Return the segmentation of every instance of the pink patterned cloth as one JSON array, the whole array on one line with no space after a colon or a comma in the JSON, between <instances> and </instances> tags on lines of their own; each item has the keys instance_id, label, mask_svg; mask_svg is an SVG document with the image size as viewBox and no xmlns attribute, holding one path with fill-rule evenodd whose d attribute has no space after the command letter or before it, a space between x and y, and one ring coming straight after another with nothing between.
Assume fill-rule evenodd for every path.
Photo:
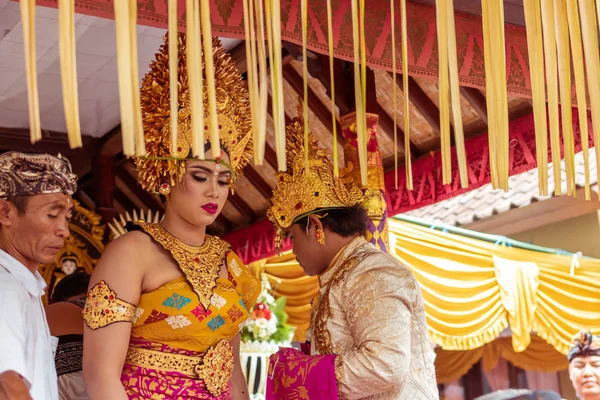
<instances>
[{"instance_id":1,"label":"pink patterned cloth","mask_svg":"<svg viewBox=\"0 0 600 400\"><path fill-rule=\"evenodd\" d=\"M335 361L336 355L306 355L300 351L290 348L285 348L270 356L269 373L267 379L267 387L266 400L273 400L297 399L302 400L338 400L338 394L335 370Z\"/></svg>"},{"instance_id":2,"label":"pink patterned cloth","mask_svg":"<svg viewBox=\"0 0 600 400\"><path fill-rule=\"evenodd\" d=\"M203 380L194 378L176 371L166 371L136 366L125 363L122 372L121 381L130 400L185 400L189 399L212 400L231 400L231 383L227 390L219 396L214 396L207 390ZM163 344L154 343L138 338L131 338L130 347L140 348L176 354L201 357L205 354L181 349L177 349Z\"/></svg>"}]
</instances>

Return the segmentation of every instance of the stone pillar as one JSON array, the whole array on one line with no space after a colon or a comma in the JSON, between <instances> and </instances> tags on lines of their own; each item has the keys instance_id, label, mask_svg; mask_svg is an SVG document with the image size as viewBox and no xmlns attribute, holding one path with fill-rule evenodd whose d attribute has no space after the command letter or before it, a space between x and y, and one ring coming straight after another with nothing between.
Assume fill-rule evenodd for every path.
<instances>
[{"instance_id":1,"label":"stone pillar","mask_svg":"<svg viewBox=\"0 0 600 400\"><path fill-rule=\"evenodd\" d=\"M344 152L346 167L341 175L345 173L345 177L361 188L365 196L364 206L367 210L370 219L366 239L382 251L389 252L389 234L387 220L387 205L385 195L384 172L381 155L378 149L377 137L378 115L367 113L367 126L369 137L367 146L368 150L368 185L365 189L361 184L356 127L356 114L353 112L340 118L342 133L345 139Z\"/></svg>"}]
</instances>

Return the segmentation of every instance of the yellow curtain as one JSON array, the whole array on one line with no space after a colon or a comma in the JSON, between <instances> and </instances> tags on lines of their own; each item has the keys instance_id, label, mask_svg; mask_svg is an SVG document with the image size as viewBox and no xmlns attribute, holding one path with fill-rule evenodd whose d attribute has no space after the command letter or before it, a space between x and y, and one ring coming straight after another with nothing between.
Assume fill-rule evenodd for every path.
<instances>
[{"instance_id":1,"label":"yellow curtain","mask_svg":"<svg viewBox=\"0 0 600 400\"><path fill-rule=\"evenodd\" d=\"M463 351L450 351L437 348L435 364L438 383L443 384L452 382L467 373L474 364L481 360L483 369L488 371L494 368L500 357L525 370L545 372L557 372L568 368L568 362L566 357L537 335L532 335L530 345L523 352L516 352L512 346L512 341L509 337L497 339L476 349Z\"/></svg>"},{"instance_id":2,"label":"yellow curtain","mask_svg":"<svg viewBox=\"0 0 600 400\"><path fill-rule=\"evenodd\" d=\"M311 302L314 297L318 294L319 288L318 277L307 277L291 252L289 252L280 256L252 263L248 266L258 275L264 272L268 278L273 288L273 295L277 298L283 296L287 297L286 307L286 311L289 317L288 323L296 327L294 340L303 342L305 339L305 332L309 325Z\"/></svg>"},{"instance_id":3,"label":"yellow curtain","mask_svg":"<svg viewBox=\"0 0 600 400\"><path fill-rule=\"evenodd\" d=\"M513 350L522 351L529 346L530 332L534 331L562 354L567 354L571 337L581 329L588 329L600 333L600 260L588 258L574 260L572 255L558 255L516 248L428 228L413 223L390 219L389 224L392 248L398 258L411 268L420 284L424 298L430 337L445 350L473 350L493 341L510 324ZM580 266L570 274L574 262Z\"/></svg>"}]
</instances>

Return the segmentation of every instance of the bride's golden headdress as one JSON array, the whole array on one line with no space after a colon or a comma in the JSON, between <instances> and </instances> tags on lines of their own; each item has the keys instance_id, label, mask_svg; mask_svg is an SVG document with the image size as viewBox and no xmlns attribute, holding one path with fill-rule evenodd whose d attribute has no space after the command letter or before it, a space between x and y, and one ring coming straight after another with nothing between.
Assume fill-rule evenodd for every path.
<instances>
[{"instance_id":1,"label":"bride's golden headdress","mask_svg":"<svg viewBox=\"0 0 600 400\"><path fill-rule=\"evenodd\" d=\"M286 128L287 172L278 172L276 184L271 201L271 206L267 212L267 216L277 229L276 242L278 247L282 237L283 231L301 218L323 211L355 206L363 201L362 191L351 183L339 178L335 178L332 164L325 149L321 148L313 134L309 133L309 169L305 169L304 122L301 117L296 117Z\"/></svg>"},{"instance_id":2,"label":"bride's golden headdress","mask_svg":"<svg viewBox=\"0 0 600 400\"><path fill-rule=\"evenodd\" d=\"M136 158L135 162L139 173L139 182L144 189L152 193L161 193L161 187L173 186L182 179L185 172L184 165L185 159L190 156L192 142L190 133L191 125L191 112L188 79L188 72L186 68L186 34L178 33L178 63L179 103L178 120L179 130L176 150L171 148L169 89L169 80L168 35L164 36L164 41L142 82L141 93L141 104L147 155L141 158ZM234 177L240 174L252 155L251 125L249 99L247 87L231 57L223 47L219 39L215 37L213 41L213 54L219 128L221 144L229 155ZM205 132L209 132L208 102L206 86L204 90ZM202 55L202 73L204 73L204 55ZM207 142L210 135L206 134Z\"/></svg>"}]
</instances>

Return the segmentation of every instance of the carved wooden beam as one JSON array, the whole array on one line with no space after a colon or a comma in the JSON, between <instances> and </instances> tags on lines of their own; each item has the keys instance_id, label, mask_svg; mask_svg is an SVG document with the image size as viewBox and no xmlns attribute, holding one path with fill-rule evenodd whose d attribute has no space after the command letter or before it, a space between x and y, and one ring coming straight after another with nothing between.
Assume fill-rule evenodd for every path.
<instances>
[{"instance_id":1,"label":"carved wooden beam","mask_svg":"<svg viewBox=\"0 0 600 400\"><path fill-rule=\"evenodd\" d=\"M129 188L133 194L135 196L148 208L155 212L164 212L164 206L160 203L158 199L149 193L142 189L137 180L131 173L130 170L124 167L120 167L117 171L117 176L123 183L123 184Z\"/></svg>"},{"instance_id":2,"label":"carved wooden beam","mask_svg":"<svg viewBox=\"0 0 600 400\"><path fill-rule=\"evenodd\" d=\"M394 140L394 120L387 113L379 103L377 99L375 78L373 70L367 67L367 80L366 84L367 90L367 112L374 113L379 116L379 125L392 140ZM398 146L399 151L403 154L406 153L404 145L405 133L401 128L397 126ZM411 157L418 157L418 150L411 141Z\"/></svg>"},{"instance_id":3,"label":"carved wooden beam","mask_svg":"<svg viewBox=\"0 0 600 400\"><path fill-rule=\"evenodd\" d=\"M253 209L236 193L236 194L229 196L228 199L233 206L238 210L242 216L249 220L254 221L257 217Z\"/></svg>"},{"instance_id":4,"label":"carved wooden beam","mask_svg":"<svg viewBox=\"0 0 600 400\"><path fill-rule=\"evenodd\" d=\"M114 191L114 200L125 210L130 211L138 208L122 191L117 188ZM118 213L115 208L114 215L108 219L106 215L102 214L107 221L112 221L112 219L116 217Z\"/></svg>"},{"instance_id":5,"label":"carved wooden beam","mask_svg":"<svg viewBox=\"0 0 600 400\"><path fill-rule=\"evenodd\" d=\"M42 140L35 144L31 143L29 129L6 128L0 127L0 153L7 151L16 151L30 153L38 153L61 154L69 159L72 165L74 173L81 177L89 173L92 168L91 161L89 155L98 145L99 139L88 136L82 136L83 148L70 149L66 133L49 131L46 130L42 131Z\"/></svg>"},{"instance_id":6,"label":"carved wooden beam","mask_svg":"<svg viewBox=\"0 0 600 400\"><path fill-rule=\"evenodd\" d=\"M244 169L244 175L248 180L261 194L265 199L269 200L272 195L272 189L270 186L262 177L251 165L247 165Z\"/></svg>"},{"instance_id":7,"label":"carved wooden beam","mask_svg":"<svg viewBox=\"0 0 600 400\"><path fill-rule=\"evenodd\" d=\"M460 90L461 94L468 102L473 108L480 118L486 125L488 124L486 99L478 89L467 87L460 86Z\"/></svg>"},{"instance_id":8,"label":"carved wooden beam","mask_svg":"<svg viewBox=\"0 0 600 400\"><path fill-rule=\"evenodd\" d=\"M350 105L354 103L353 87L354 87L352 79L350 83L347 79L346 67L344 66L349 62L338 59L334 59L334 81L336 90L335 97L335 103L339 110L339 114L342 115L348 114L351 110ZM311 71L311 75L315 77L322 83L331 99L331 78L329 64L329 56L325 55L318 55L320 67L314 75Z\"/></svg>"},{"instance_id":9,"label":"carved wooden beam","mask_svg":"<svg viewBox=\"0 0 600 400\"><path fill-rule=\"evenodd\" d=\"M440 123L439 110L435 104L421 88L414 78L408 77L410 101L430 125L438 136L440 135ZM403 90L403 82L401 74L397 74L397 84L400 89Z\"/></svg>"},{"instance_id":10,"label":"carved wooden beam","mask_svg":"<svg viewBox=\"0 0 600 400\"><path fill-rule=\"evenodd\" d=\"M309 107L322 124L332 133L333 129L331 112L320 100L314 91L308 86L308 95ZM303 80L301 76L296 71L292 65L288 64L283 69L283 77L290 85L299 96L303 97L304 93ZM344 145L344 140L339 122L340 121L336 121L336 127L338 134L337 136L338 140L338 144Z\"/></svg>"}]
</instances>

